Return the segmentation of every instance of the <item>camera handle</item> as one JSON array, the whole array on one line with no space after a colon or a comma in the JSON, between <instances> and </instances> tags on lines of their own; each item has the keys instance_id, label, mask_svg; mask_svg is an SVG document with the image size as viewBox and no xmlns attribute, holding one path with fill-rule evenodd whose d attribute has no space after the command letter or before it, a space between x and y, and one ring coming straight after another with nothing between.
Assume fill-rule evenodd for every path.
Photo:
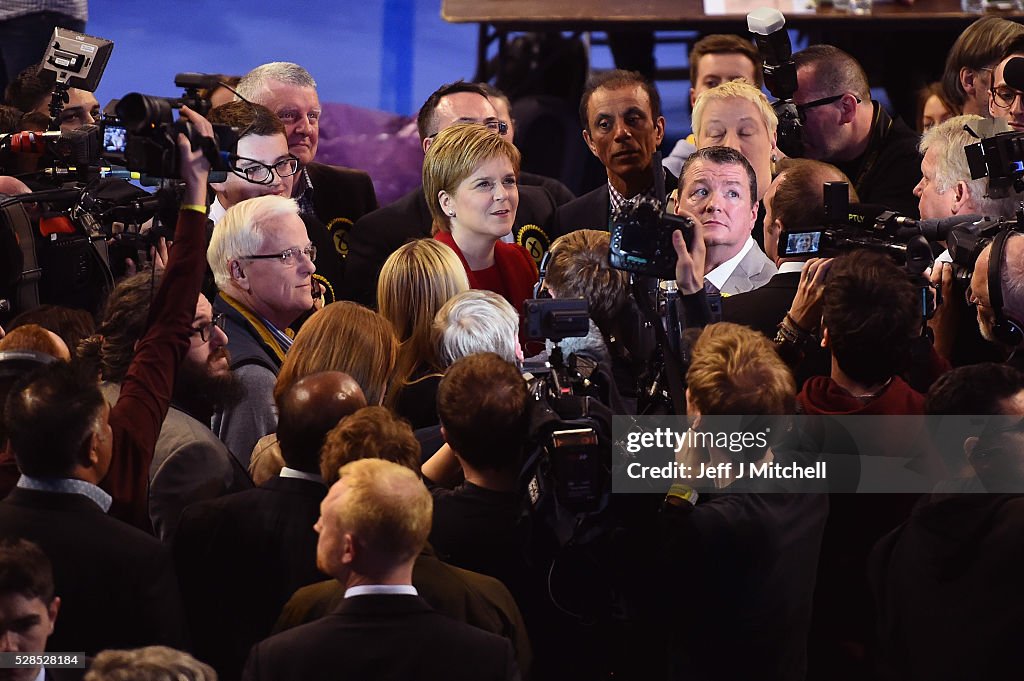
<instances>
[{"instance_id":1,"label":"camera handle","mask_svg":"<svg viewBox=\"0 0 1024 681\"><path fill-rule=\"evenodd\" d=\"M681 355L678 350L680 341L676 337L674 345L668 338L665 324L652 303L644 279L631 274L631 284L633 296L644 317L654 327L657 344L661 349L663 362L662 370L672 404L674 414L682 415L686 414L685 401L685 387L682 380L683 370ZM672 329L674 334L680 330L677 326Z\"/></svg>"},{"instance_id":2,"label":"camera handle","mask_svg":"<svg viewBox=\"0 0 1024 681\"><path fill-rule=\"evenodd\" d=\"M69 101L69 82L57 82L52 93L49 108L50 120L49 131L60 131L60 116L64 107Z\"/></svg>"}]
</instances>

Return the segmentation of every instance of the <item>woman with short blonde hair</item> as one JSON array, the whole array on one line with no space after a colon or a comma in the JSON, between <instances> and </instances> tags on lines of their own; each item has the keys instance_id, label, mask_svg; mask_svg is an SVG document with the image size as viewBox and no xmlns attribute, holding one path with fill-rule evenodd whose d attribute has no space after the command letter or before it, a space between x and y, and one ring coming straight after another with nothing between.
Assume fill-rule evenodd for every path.
<instances>
[{"instance_id":1,"label":"woman with short blonde hair","mask_svg":"<svg viewBox=\"0 0 1024 681\"><path fill-rule=\"evenodd\" d=\"M520 156L513 144L481 124L457 124L439 132L427 150L423 167L423 183L425 196L433 217L435 239L453 249L462 263L472 288L489 290L504 296L518 311L524 301L532 296L532 288L538 277L536 264L523 247L501 241L512 231L519 202L517 179L520 166Z\"/></svg>"}]
</instances>

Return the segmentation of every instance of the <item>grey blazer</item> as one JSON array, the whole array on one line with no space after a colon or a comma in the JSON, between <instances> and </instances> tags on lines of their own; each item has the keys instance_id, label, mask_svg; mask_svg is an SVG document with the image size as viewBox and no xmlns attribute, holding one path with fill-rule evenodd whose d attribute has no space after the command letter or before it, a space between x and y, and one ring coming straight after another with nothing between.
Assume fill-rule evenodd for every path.
<instances>
[{"instance_id":1,"label":"grey blazer","mask_svg":"<svg viewBox=\"0 0 1024 681\"><path fill-rule=\"evenodd\" d=\"M768 282L778 271L774 263L769 259L755 242L750 250L741 260L720 289L724 295L732 295L747 292L759 288Z\"/></svg>"}]
</instances>

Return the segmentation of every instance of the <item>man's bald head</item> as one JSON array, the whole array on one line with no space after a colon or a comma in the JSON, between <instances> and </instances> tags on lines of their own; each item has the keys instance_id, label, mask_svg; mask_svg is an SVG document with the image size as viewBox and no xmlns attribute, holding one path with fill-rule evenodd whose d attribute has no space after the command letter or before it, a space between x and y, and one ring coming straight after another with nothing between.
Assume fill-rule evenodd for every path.
<instances>
[{"instance_id":1,"label":"man's bald head","mask_svg":"<svg viewBox=\"0 0 1024 681\"><path fill-rule=\"evenodd\" d=\"M0 194L14 195L30 193L31 189L22 181L12 176L0 176Z\"/></svg>"},{"instance_id":2,"label":"man's bald head","mask_svg":"<svg viewBox=\"0 0 1024 681\"><path fill-rule=\"evenodd\" d=\"M366 406L366 399L358 383L346 373L334 371L313 373L296 381L279 396L277 405L279 414L277 436L283 458L288 467L311 473L319 473L319 453L328 432L344 417Z\"/></svg>"}]
</instances>

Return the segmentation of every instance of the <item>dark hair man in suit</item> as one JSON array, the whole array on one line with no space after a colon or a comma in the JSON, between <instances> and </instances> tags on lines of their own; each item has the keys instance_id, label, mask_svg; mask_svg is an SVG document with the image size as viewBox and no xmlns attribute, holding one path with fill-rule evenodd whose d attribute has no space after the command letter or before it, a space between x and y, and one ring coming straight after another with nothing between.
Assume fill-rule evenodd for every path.
<instances>
[{"instance_id":1,"label":"dark hair man in suit","mask_svg":"<svg viewBox=\"0 0 1024 681\"><path fill-rule=\"evenodd\" d=\"M16 488L0 505L0 536L25 538L37 543L51 559L57 583L61 584L65 604L50 646L55 650L97 652L103 648L158 643L179 646L184 644L184 629L175 577L165 548L155 539L106 515L112 498L98 486L111 466L113 431L108 421L111 411L100 390L94 375L78 366L55 361L17 384L6 401L5 416L9 444L23 473Z\"/></svg>"},{"instance_id":2,"label":"dark hair man in suit","mask_svg":"<svg viewBox=\"0 0 1024 681\"><path fill-rule=\"evenodd\" d=\"M343 418L367 404L361 389L349 374L333 371L313 373L296 381L276 400L279 417L277 435L285 467L275 476L258 487L192 505L182 515L173 546L187 614L196 643L195 652L226 678L237 678L250 647L268 635L282 606L296 589L324 578L314 564L317 537L312 528L327 490L319 474L320 449L328 432Z\"/></svg>"},{"instance_id":3,"label":"dark hair man in suit","mask_svg":"<svg viewBox=\"0 0 1024 681\"><path fill-rule=\"evenodd\" d=\"M511 679L519 678L509 641L447 618L432 610L412 586L412 566L426 542L432 519L432 497L414 471L383 459L362 459L343 466L339 478L324 500L316 529L320 536L317 548L317 566L346 586L345 601L329 616L272 637L252 648L242 679L255 681L261 679L300 679L304 681L337 678L336 660L342 659L346 673L354 678L385 678Z\"/></svg>"},{"instance_id":4,"label":"dark hair man in suit","mask_svg":"<svg viewBox=\"0 0 1024 681\"><path fill-rule=\"evenodd\" d=\"M623 203L638 196L655 194L652 158L664 139L665 121L662 115L660 97L655 86L640 74L632 71L614 70L592 77L588 83L581 98L579 113L583 139L591 151L607 169L607 183L558 209L551 238L582 228L607 229L612 215ZM674 190L675 178L666 172L666 194Z\"/></svg>"}]
</instances>

